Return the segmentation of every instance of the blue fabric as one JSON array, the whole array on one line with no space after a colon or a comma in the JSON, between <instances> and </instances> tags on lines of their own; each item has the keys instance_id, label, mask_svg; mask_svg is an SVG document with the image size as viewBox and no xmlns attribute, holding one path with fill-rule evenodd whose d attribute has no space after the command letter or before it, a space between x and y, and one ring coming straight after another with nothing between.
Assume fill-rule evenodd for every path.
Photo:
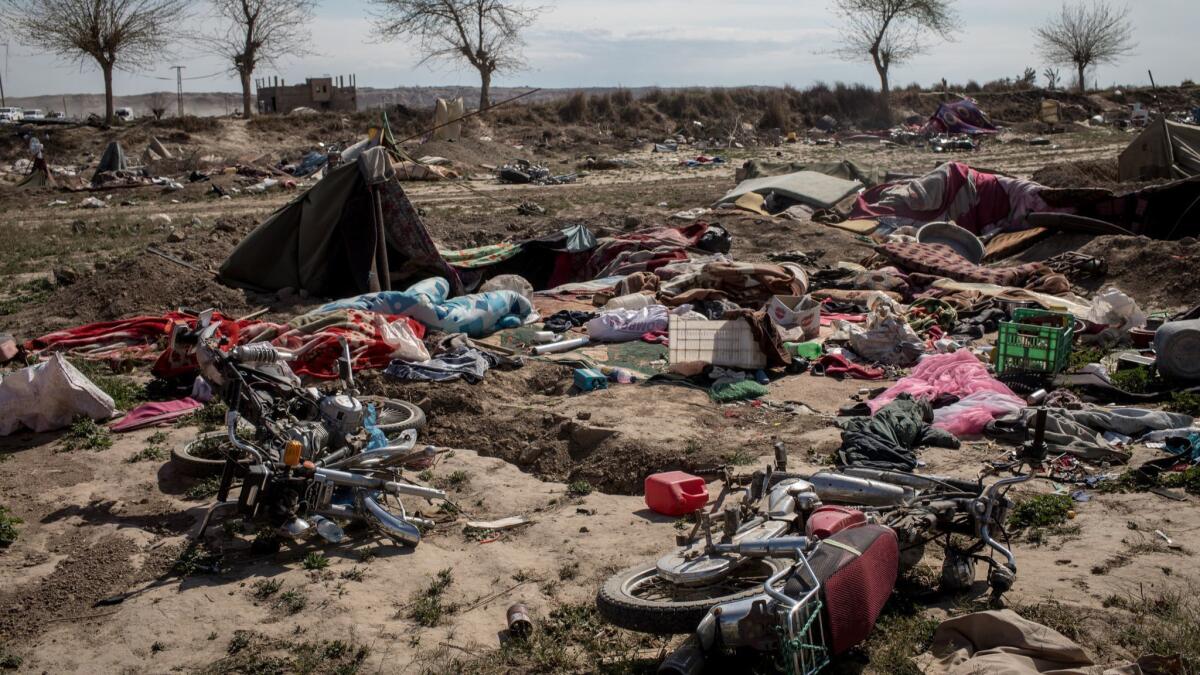
<instances>
[{"instance_id":1,"label":"blue fabric","mask_svg":"<svg viewBox=\"0 0 1200 675\"><path fill-rule=\"evenodd\" d=\"M473 338L483 337L502 329L520 326L535 312L529 298L513 291L503 290L467 295L449 299L450 285L445 278L433 277L417 283L404 291L386 291L365 294L327 304L309 313L320 314L343 309L357 309L385 314L409 316L427 326L448 333L464 333Z\"/></svg>"},{"instance_id":2,"label":"blue fabric","mask_svg":"<svg viewBox=\"0 0 1200 675\"><path fill-rule=\"evenodd\" d=\"M366 448L367 450L371 450L386 447L390 444L384 432L377 425L377 410L374 404L368 404L366 407L366 414L364 418L364 428L368 433L370 439Z\"/></svg>"}]
</instances>

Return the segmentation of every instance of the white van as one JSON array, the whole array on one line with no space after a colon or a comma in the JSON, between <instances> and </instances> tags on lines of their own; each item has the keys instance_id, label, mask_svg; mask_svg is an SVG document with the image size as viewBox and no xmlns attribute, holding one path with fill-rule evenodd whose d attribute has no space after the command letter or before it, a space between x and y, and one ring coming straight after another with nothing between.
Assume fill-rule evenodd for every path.
<instances>
[{"instance_id":1,"label":"white van","mask_svg":"<svg viewBox=\"0 0 1200 675\"><path fill-rule=\"evenodd\" d=\"M11 107L0 107L0 123L15 123L23 120L24 116L23 110L21 108Z\"/></svg>"},{"instance_id":2,"label":"white van","mask_svg":"<svg viewBox=\"0 0 1200 675\"><path fill-rule=\"evenodd\" d=\"M38 120L45 119L45 114L43 110L39 109L25 109L23 112L23 119L30 120Z\"/></svg>"}]
</instances>

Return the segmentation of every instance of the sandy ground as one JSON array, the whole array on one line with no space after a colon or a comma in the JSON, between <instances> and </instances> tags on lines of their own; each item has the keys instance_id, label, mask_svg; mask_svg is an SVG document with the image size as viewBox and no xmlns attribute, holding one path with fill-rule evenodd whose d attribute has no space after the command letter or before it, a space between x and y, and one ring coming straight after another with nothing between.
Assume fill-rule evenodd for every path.
<instances>
[{"instance_id":1,"label":"sandy ground","mask_svg":"<svg viewBox=\"0 0 1200 675\"><path fill-rule=\"evenodd\" d=\"M194 672L220 662L238 630L252 630L278 640L341 640L371 647L363 672L399 673L438 672L435 659L446 653L481 656L498 647L506 606L521 600L541 619L557 607L591 603L599 584L616 570L661 554L673 545L675 521L648 513L637 490L642 475L660 468L714 464L737 453L748 471L769 461L772 439L785 439L794 463L816 469L839 442L829 418L866 384L800 375L771 384L770 400L804 402L816 414L792 414L740 405L717 407L703 393L678 388L623 386L574 398L546 392L546 384L565 384L570 372L539 364L514 373L494 373L473 391L465 385L409 392L410 400L433 399L426 439L455 449L433 470L435 482L465 471L451 493L465 513L457 518L425 507L440 523L416 549L397 549L361 535L344 545L319 549L333 561L323 572L303 569L303 557L315 549L289 549L269 558L251 556L245 541L212 531L213 546L225 550L221 574L172 575L170 566L196 529L207 503L185 498L188 482L168 462L126 462L148 444L149 430L119 436L109 450L60 452L58 434L17 434L0 440L0 502L24 520L18 542L0 552L0 646L24 659L19 672ZM798 146L733 152L725 167L689 170L674 166L686 153L664 157L640 151L628 153L639 169L593 173L573 186L505 186L490 180L405 186L439 242L461 247L583 220L595 227L620 227L629 216L644 225L663 223L676 210L708 205L733 185L733 171L745 157L818 161L847 158L900 171L923 171L950 157L1025 177L1048 162L1111 157L1130 140L1123 133L1105 132L1056 136L1057 149L994 142L978 152L948 157L906 148ZM1084 612L1100 612L1109 597L1198 587L1200 574L1190 563L1200 541L1200 502L1176 502L1144 494L1091 495L1067 530L1042 544L1015 543L1020 570L1010 602L1035 603L1053 599ZM177 195L142 189L131 195L138 203L97 211L77 207L82 195L68 195L69 206L47 206L59 193L0 194L17 254L6 257L4 301L28 292L17 287L65 263L83 267L118 260L150 243L163 246L167 230L139 225L154 213L168 212L188 238L173 249L201 267L218 265L231 241L297 193L281 192L222 201L206 199L200 185ZM823 261L858 260L869 247L840 230L720 213L715 216L735 234L735 257L758 261L771 251L821 249ZM78 322L64 307L76 291L60 289L51 304L33 304L0 320L0 327L19 333ZM970 477L1004 449L974 442L957 451L926 450L927 471ZM448 567L454 579L444 597L459 607L434 628L420 627L407 615L414 598ZM526 515L533 523L482 542L464 530L465 521ZM154 287L128 301L141 311L159 312L182 300ZM306 599L306 608L292 615L277 606L279 595L293 591ZM551 211L544 219L517 216L515 204L535 200ZM209 234L214 221L243 218L241 229L229 236ZM581 497L567 495L567 483L584 478L601 489ZM253 585L264 578L282 582L275 596L256 598ZM290 311L269 298L245 297L238 306ZM187 426L169 429L167 444L183 444L197 432ZM94 606L99 599L144 588L117 606ZM1154 531L1166 532L1182 548L1168 549ZM1041 481L1023 488L1023 493L1055 489ZM962 599L940 599L934 606L946 611ZM663 643L651 640L642 645L651 657ZM1139 450L1134 463L1154 456Z\"/></svg>"}]
</instances>

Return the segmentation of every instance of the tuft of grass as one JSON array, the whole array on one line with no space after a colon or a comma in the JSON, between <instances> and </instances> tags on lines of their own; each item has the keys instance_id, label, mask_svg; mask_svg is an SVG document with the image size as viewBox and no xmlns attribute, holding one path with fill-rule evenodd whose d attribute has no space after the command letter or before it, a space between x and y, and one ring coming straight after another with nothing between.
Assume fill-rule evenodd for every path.
<instances>
[{"instance_id":1,"label":"tuft of grass","mask_svg":"<svg viewBox=\"0 0 1200 675\"><path fill-rule=\"evenodd\" d=\"M14 297L0 301L0 317L16 313L25 305L42 303L48 300L54 289L54 285L49 279L40 278L18 286L14 289L17 293Z\"/></svg>"},{"instance_id":2,"label":"tuft of grass","mask_svg":"<svg viewBox=\"0 0 1200 675\"><path fill-rule=\"evenodd\" d=\"M327 568L331 565L331 560L323 554L316 552L311 552L305 556L302 562L303 568L307 570L322 570Z\"/></svg>"},{"instance_id":3,"label":"tuft of grass","mask_svg":"<svg viewBox=\"0 0 1200 675\"><path fill-rule=\"evenodd\" d=\"M1049 599L1032 604L1017 604L1012 607L1013 611L1024 618L1046 626L1058 632L1069 639L1079 641L1083 636L1083 623L1078 608L1070 607L1054 599Z\"/></svg>"},{"instance_id":4,"label":"tuft of grass","mask_svg":"<svg viewBox=\"0 0 1200 675\"><path fill-rule=\"evenodd\" d=\"M210 551L203 544L194 544L187 547L181 552L173 565L173 570L182 576L189 576L199 572L220 574L221 555Z\"/></svg>"},{"instance_id":5,"label":"tuft of grass","mask_svg":"<svg viewBox=\"0 0 1200 675\"><path fill-rule=\"evenodd\" d=\"M86 450L99 451L111 448L113 441L111 433L106 427L99 425L92 419L80 416L74 420L63 437L61 449L65 451Z\"/></svg>"},{"instance_id":6,"label":"tuft of grass","mask_svg":"<svg viewBox=\"0 0 1200 675\"><path fill-rule=\"evenodd\" d=\"M69 361L72 365L89 379L101 390L112 398L117 409L126 411L148 400L145 386L124 375L116 374L104 363L79 359Z\"/></svg>"},{"instance_id":7,"label":"tuft of grass","mask_svg":"<svg viewBox=\"0 0 1200 675\"><path fill-rule=\"evenodd\" d=\"M451 568L446 568L439 571L427 587L414 595L407 608L407 617L422 627L434 627L440 623L444 614L454 613L456 607L453 603L447 604L443 602L445 593L453 581L453 574Z\"/></svg>"},{"instance_id":8,"label":"tuft of grass","mask_svg":"<svg viewBox=\"0 0 1200 675\"><path fill-rule=\"evenodd\" d=\"M218 493L220 485L220 476L211 476L200 480L194 484L185 491L185 497L190 500L202 500L210 498L214 496Z\"/></svg>"},{"instance_id":9,"label":"tuft of grass","mask_svg":"<svg viewBox=\"0 0 1200 675\"><path fill-rule=\"evenodd\" d=\"M272 596L278 592L282 586L282 581L277 579L262 579L257 581L252 585L251 590L253 597L262 600Z\"/></svg>"},{"instance_id":10,"label":"tuft of grass","mask_svg":"<svg viewBox=\"0 0 1200 675\"><path fill-rule=\"evenodd\" d=\"M307 606L307 598L300 589L292 589L279 594L275 606L289 615L297 614Z\"/></svg>"},{"instance_id":11,"label":"tuft of grass","mask_svg":"<svg viewBox=\"0 0 1200 675\"><path fill-rule=\"evenodd\" d=\"M1132 393L1145 393L1151 390L1153 386L1160 383L1149 368L1138 367L1117 371L1110 374L1110 378L1114 386L1124 391Z\"/></svg>"},{"instance_id":12,"label":"tuft of grass","mask_svg":"<svg viewBox=\"0 0 1200 675\"><path fill-rule=\"evenodd\" d=\"M160 641L156 641L151 645L150 650L152 654L156 654L166 650L168 645Z\"/></svg>"},{"instance_id":13,"label":"tuft of grass","mask_svg":"<svg viewBox=\"0 0 1200 675\"><path fill-rule=\"evenodd\" d=\"M1070 372L1075 372L1092 363L1099 363L1107 356L1108 352L1098 347L1092 347L1088 348L1076 349L1070 353L1068 360L1067 369Z\"/></svg>"},{"instance_id":14,"label":"tuft of grass","mask_svg":"<svg viewBox=\"0 0 1200 675\"><path fill-rule=\"evenodd\" d=\"M1073 509L1073 501L1069 495L1048 494L1031 497L1015 505L1009 518L1009 526L1014 528L1037 527L1050 527L1067 522L1069 512Z\"/></svg>"},{"instance_id":15,"label":"tuft of grass","mask_svg":"<svg viewBox=\"0 0 1200 675\"><path fill-rule=\"evenodd\" d=\"M166 459L168 455L167 450L159 445L149 445L136 453L125 461L129 463L137 463L145 461L162 461Z\"/></svg>"},{"instance_id":16,"label":"tuft of grass","mask_svg":"<svg viewBox=\"0 0 1200 675\"><path fill-rule=\"evenodd\" d=\"M199 426L199 433L206 433L218 430L223 427L228 408L223 402L210 402L201 408L181 418L178 422L177 426Z\"/></svg>"},{"instance_id":17,"label":"tuft of grass","mask_svg":"<svg viewBox=\"0 0 1200 675\"><path fill-rule=\"evenodd\" d=\"M1200 394L1188 392L1177 392L1172 394L1170 400L1166 403L1165 407L1168 411L1186 414L1193 417L1200 417Z\"/></svg>"},{"instance_id":18,"label":"tuft of grass","mask_svg":"<svg viewBox=\"0 0 1200 675\"><path fill-rule=\"evenodd\" d=\"M570 483L567 487L567 495L574 497L581 497L589 495L593 490L593 488L589 482L585 480L578 480Z\"/></svg>"},{"instance_id":19,"label":"tuft of grass","mask_svg":"<svg viewBox=\"0 0 1200 675\"><path fill-rule=\"evenodd\" d=\"M539 622L537 630L525 640L507 640L500 649L468 657L443 649L427 649L419 659L419 673L431 675L451 672L496 675L503 673L557 673L561 672L640 673L652 673L658 664L644 657L643 651L664 647L662 638L620 630L605 621L591 602L558 606ZM740 667L736 672L752 672Z\"/></svg>"},{"instance_id":20,"label":"tuft of grass","mask_svg":"<svg viewBox=\"0 0 1200 675\"><path fill-rule=\"evenodd\" d=\"M460 490L469 484L471 480L470 474L464 470L456 470L443 478L436 478L433 482L436 487L446 490Z\"/></svg>"},{"instance_id":21,"label":"tuft of grass","mask_svg":"<svg viewBox=\"0 0 1200 675\"><path fill-rule=\"evenodd\" d=\"M558 577L560 581L567 581L573 580L579 575L579 563L574 561L563 565L558 569Z\"/></svg>"},{"instance_id":22,"label":"tuft of grass","mask_svg":"<svg viewBox=\"0 0 1200 675\"><path fill-rule=\"evenodd\" d=\"M724 457L724 461L728 464L734 466L743 466L753 463L755 459L753 455L744 449L740 448L731 453L727 453Z\"/></svg>"},{"instance_id":23,"label":"tuft of grass","mask_svg":"<svg viewBox=\"0 0 1200 675\"><path fill-rule=\"evenodd\" d=\"M339 577L344 580L350 581L361 582L365 577L365 571L357 566L348 570L344 570L340 573Z\"/></svg>"},{"instance_id":24,"label":"tuft of grass","mask_svg":"<svg viewBox=\"0 0 1200 675\"><path fill-rule=\"evenodd\" d=\"M9 670L17 670L23 665L23 658L14 654L8 653L2 648L0 648L0 669Z\"/></svg>"},{"instance_id":25,"label":"tuft of grass","mask_svg":"<svg viewBox=\"0 0 1200 675\"><path fill-rule=\"evenodd\" d=\"M16 526L23 522L19 517L13 516L7 507L0 506L0 548L7 547L18 539L19 531Z\"/></svg>"},{"instance_id":26,"label":"tuft of grass","mask_svg":"<svg viewBox=\"0 0 1200 675\"><path fill-rule=\"evenodd\" d=\"M1117 621L1109 623L1116 631L1115 642L1135 653L1160 654L1179 654L1184 662L1184 672L1197 672L1200 668L1200 600L1195 589L1168 588L1149 594L1144 587L1123 597L1111 597L1105 601L1133 614L1135 621Z\"/></svg>"}]
</instances>

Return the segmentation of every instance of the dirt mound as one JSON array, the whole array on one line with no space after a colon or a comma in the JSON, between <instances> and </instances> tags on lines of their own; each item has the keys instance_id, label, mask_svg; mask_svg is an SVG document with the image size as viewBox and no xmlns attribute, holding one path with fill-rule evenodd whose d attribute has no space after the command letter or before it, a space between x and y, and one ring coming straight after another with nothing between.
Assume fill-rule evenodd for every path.
<instances>
[{"instance_id":1,"label":"dirt mound","mask_svg":"<svg viewBox=\"0 0 1200 675\"><path fill-rule=\"evenodd\" d=\"M570 386L570 370L541 362L531 362L516 372L491 371L480 384L396 382L377 372L363 373L359 383L366 392L422 403L429 419L419 441L442 447L472 449L486 456L497 457L543 479L564 482L584 481L608 494L641 494L645 477L657 471L710 469L739 457L742 462L770 451L770 441L758 429L779 414L756 409L730 416L713 412L685 432L662 427L652 416L661 411L647 409L649 397L666 405L686 406L675 399L694 392L668 387L625 387L578 397L563 397ZM825 424L813 417L808 424Z\"/></svg>"},{"instance_id":2,"label":"dirt mound","mask_svg":"<svg viewBox=\"0 0 1200 675\"><path fill-rule=\"evenodd\" d=\"M1144 309L1173 309L1193 306L1200 297L1200 276L1194 273L1200 263L1200 245L1195 239L1178 241L1153 240L1145 237L1105 236L1096 238L1078 250L1082 253L1107 260L1108 274L1101 285L1117 287L1137 300Z\"/></svg>"},{"instance_id":3,"label":"dirt mound","mask_svg":"<svg viewBox=\"0 0 1200 675\"><path fill-rule=\"evenodd\" d=\"M1034 182L1053 188L1066 188L1091 187L1110 188L1120 184L1117 159L1104 159L1050 164L1034 172L1031 178Z\"/></svg>"},{"instance_id":4,"label":"dirt mound","mask_svg":"<svg viewBox=\"0 0 1200 675\"><path fill-rule=\"evenodd\" d=\"M170 261L142 249L113 260L73 266L78 275L70 284L63 283L51 293L46 303L23 313L15 324L24 326L30 337L65 326L120 319L138 315L157 314L183 307L195 310L215 308L229 315L237 316L247 314L258 305L245 291L222 285L211 272L200 272ZM201 269L215 270L255 222L250 216L220 221L223 227L233 227L234 231L196 227L187 229L188 240L179 243L155 242L155 248Z\"/></svg>"}]
</instances>

